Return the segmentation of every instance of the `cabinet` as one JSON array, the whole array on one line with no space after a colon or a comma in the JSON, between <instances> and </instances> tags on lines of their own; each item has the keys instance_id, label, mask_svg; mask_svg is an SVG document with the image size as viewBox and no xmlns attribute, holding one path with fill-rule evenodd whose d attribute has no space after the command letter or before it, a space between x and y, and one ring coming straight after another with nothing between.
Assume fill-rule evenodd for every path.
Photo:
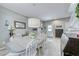
<instances>
[{"instance_id":1,"label":"cabinet","mask_svg":"<svg viewBox=\"0 0 79 59\"><path fill-rule=\"evenodd\" d=\"M63 29L55 29L55 37L61 38L63 31Z\"/></svg>"},{"instance_id":2,"label":"cabinet","mask_svg":"<svg viewBox=\"0 0 79 59\"><path fill-rule=\"evenodd\" d=\"M64 52L64 56L74 56L72 55L77 56L79 56L79 38L69 38L69 39L66 46L65 47L63 51Z\"/></svg>"}]
</instances>

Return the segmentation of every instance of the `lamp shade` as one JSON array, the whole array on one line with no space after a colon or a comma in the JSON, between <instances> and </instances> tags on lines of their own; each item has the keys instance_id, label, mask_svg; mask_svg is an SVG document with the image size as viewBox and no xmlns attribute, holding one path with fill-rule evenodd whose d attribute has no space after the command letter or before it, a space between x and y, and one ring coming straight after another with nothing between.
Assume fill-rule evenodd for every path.
<instances>
[{"instance_id":1,"label":"lamp shade","mask_svg":"<svg viewBox=\"0 0 79 59\"><path fill-rule=\"evenodd\" d=\"M40 27L40 19L34 18L29 18L28 21L28 27L36 28Z\"/></svg>"}]
</instances>

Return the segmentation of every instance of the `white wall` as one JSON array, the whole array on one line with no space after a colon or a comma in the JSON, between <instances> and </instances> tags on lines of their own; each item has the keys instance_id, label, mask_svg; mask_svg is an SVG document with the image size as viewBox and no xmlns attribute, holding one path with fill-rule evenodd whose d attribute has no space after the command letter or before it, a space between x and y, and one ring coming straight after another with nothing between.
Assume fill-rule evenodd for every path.
<instances>
[{"instance_id":1,"label":"white wall","mask_svg":"<svg viewBox=\"0 0 79 59\"><path fill-rule=\"evenodd\" d=\"M58 19L58 20L47 21L47 22L45 22L46 29L48 25L52 25L53 33L52 33L54 36L53 37L55 36L55 29L58 28L55 26L62 25L62 27L60 29L64 29L65 28L65 24L69 22L69 19L65 18L65 19ZM47 29L46 30L47 30Z\"/></svg>"},{"instance_id":2,"label":"white wall","mask_svg":"<svg viewBox=\"0 0 79 59\"><path fill-rule=\"evenodd\" d=\"M57 26L63 26L58 28L63 29L65 25L65 21L60 20L56 20L52 22L52 24L56 30Z\"/></svg>"},{"instance_id":3,"label":"white wall","mask_svg":"<svg viewBox=\"0 0 79 59\"><path fill-rule=\"evenodd\" d=\"M9 27L5 26L5 21L8 20L8 23L13 26L14 26L14 20L25 22L26 22L26 30L27 28L27 18L17 13L11 11L1 6L0 7L0 48L2 45L3 40L5 40L9 39L9 33L8 28Z\"/></svg>"},{"instance_id":4,"label":"white wall","mask_svg":"<svg viewBox=\"0 0 79 59\"><path fill-rule=\"evenodd\" d=\"M52 22L53 29L54 31L53 32L55 38L55 29L64 29L65 28L65 24L67 21L66 22L63 18L63 20L56 20ZM58 26L63 26L61 27L56 27Z\"/></svg>"}]
</instances>

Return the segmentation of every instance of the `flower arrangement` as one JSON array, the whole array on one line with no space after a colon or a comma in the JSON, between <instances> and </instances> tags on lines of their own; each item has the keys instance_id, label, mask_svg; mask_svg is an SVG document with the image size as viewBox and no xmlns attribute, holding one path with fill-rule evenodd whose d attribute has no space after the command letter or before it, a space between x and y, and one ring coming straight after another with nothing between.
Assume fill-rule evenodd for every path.
<instances>
[{"instance_id":1,"label":"flower arrangement","mask_svg":"<svg viewBox=\"0 0 79 59\"><path fill-rule=\"evenodd\" d=\"M36 33L35 32L31 32L30 31L29 36L31 39L35 39L36 35Z\"/></svg>"}]
</instances>

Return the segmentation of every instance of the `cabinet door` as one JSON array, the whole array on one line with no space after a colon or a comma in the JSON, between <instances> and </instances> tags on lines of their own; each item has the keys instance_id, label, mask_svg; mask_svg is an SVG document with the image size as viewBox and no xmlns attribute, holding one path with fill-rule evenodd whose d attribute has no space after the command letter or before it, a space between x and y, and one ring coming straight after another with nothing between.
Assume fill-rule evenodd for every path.
<instances>
[{"instance_id":1,"label":"cabinet door","mask_svg":"<svg viewBox=\"0 0 79 59\"><path fill-rule=\"evenodd\" d=\"M79 56L79 39L75 38L69 38L69 40L65 48L64 49L64 54L67 53L70 55L72 55Z\"/></svg>"},{"instance_id":2,"label":"cabinet door","mask_svg":"<svg viewBox=\"0 0 79 59\"><path fill-rule=\"evenodd\" d=\"M63 29L55 29L55 37L57 37L61 38L63 31Z\"/></svg>"}]
</instances>

